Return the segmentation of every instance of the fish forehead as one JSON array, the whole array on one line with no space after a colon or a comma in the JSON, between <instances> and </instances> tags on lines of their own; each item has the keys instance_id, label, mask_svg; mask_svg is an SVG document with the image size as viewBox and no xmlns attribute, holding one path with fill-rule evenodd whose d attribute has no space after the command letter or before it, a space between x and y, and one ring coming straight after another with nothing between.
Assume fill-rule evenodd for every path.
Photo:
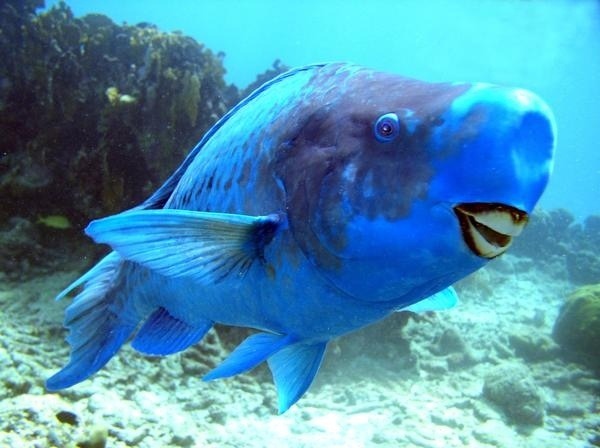
<instances>
[{"instance_id":1,"label":"fish forehead","mask_svg":"<svg viewBox=\"0 0 600 448\"><path fill-rule=\"evenodd\" d=\"M383 216L389 219L398 219L408 214L413 200L424 195L433 173L426 148L432 122L449 107L453 101L468 89L468 84L431 84L403 77L354 66L341 66L329 71L322 71L314 76L307 87L318 98L305 113L305 121L291 141L279 153L275 170L285 186L288 212L292 228L300 245L321 265L334 266L340 262L332 253L341 250L345 244L345 227L358 213L370 217ZM405 125L412 128L396 145L388 145L376 142L372 128L375 121L380 115L391 111L409 119Z\"/></svg>"},{"instance_id":2,"label":"fish forehead","mask_svg":"<svg viewBox=\"0 0 600 448\"><path fill-rule=\"evenodd\" d=\"M345 132L352 136L353 126L348 117L356 117L367 110L370 114L391 110L410 110L417 119L443 107L461 92L461 88L449 89L444 85L430 84L345 63L336 63L310 67L297 72L275 83L237 109L203 146L175 188L166 207L237 212L273 212L269 208L283 207L279 183L283 182L288 196L295 197L296 180L286 176L281 161L287 159L292 164L297 164L299 155L309 166L311 179L316 182L323 174L317 166L321 161L318 153L307 148L324 147L335 140L343 139ZM345 144L338 148L336 160L340 160L349 152L361 148ZM318 127L322 119L324 125L333 120L341 122L339 127ZM289 142L297 138L302 133L295 151L290 151ZM251 200L240 190L249 191L258 196ZM306 173L306 167L301 165L296 173ZM313 140L316 145L307 145L306 139Z\"/></svg>"},{"instance_id":3,"label":"fish forehead","mask_svg":"<svg viewBox=\"0 0 600 448\"><path fill-rule=\"evenodd\" d=\"M181 179L167 205L174 208L256 215L285 211L296 242L304 254L321 266L331 268L339 265L340 260L335 254L341 252L346 244L346 226L358 215L374 218L378 216L393 220L408 216L413 201L426 195L433 172L426 148L432 122L470 87L465 84L433 84L348 64L329 64L297 73L276 83L236 110L204 146ZM403 119L410 132L400 143L400 150L386 148L374 141L372 126L379 115L393 111Z\"/></svg>"}]
</instances>

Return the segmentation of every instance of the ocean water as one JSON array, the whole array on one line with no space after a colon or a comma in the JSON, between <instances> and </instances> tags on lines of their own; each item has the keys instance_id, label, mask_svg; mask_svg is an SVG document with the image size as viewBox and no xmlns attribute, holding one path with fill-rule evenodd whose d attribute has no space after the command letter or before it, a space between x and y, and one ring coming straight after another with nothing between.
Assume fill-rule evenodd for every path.
<instances>
[{"instance_id":1,"label":"ocean water","mask_svg":"<svg viewBox=\"0 0 600 448\"><path fill-rule=\"evenodd\" d=\"M49 392L44 382L68 360L69 350L62 324L70 297L57 302L52 298L106 254L106 247L93 246L81 233L89 220L121 210L148 196L165 175L159 168L177 166L191 146L170 149L169 144L202 137L189 123L207 126L225 112L231 88L216 80L214 92L203 90L207 111L197 110L184 101L160 102L160 93L144 91L147 103L174 105L168 112L135 108L148 123L130 116L137 99L115 87L121 75L114 47L103 47L101 74L92 61L80 62L75 47L55 49L76 34L67 15L63 20L70 26L42 29L49 34L7 41L12 30L5 22L0 38L7 64L0 73L0 193L0 447L338 447L373 447L592 448L600 445L600 262L600 159L597 134L600 119L600 1L529 0L397 1L157 1L70 0L66 3L76 17L102 13L118 24L154 24L162 31L187 35L209 48L226 69L225 81L242 90L277 60L290 67L323 61L347 61L427 81L481 81L528 88L543 97L554 110L559 137L553 177L528 227L508 253L454 285L460 300L454 309L422 314L396 313L381 322L331 342L319 374L305 396L284 414L278 415L276 387L265 364L248 373L207 383L200 378L222 361L249 333L243 329L219 326L187 351L164 357L143 356L126 344L106 366L86 381L58 392ZM575 290L588 301L584 313L567 314ZM24 67L14 65L24 47L36 50ZM17 73L32 90L13 93ZM145 150L166 147L167 159L153 158ZM3 21L23 3L12 0L10 11L0 4ZM61 2L47 0L36 21ZM135 66L128 76L147 79L150 75ZM15 14L15 27L30 19ZM107 40L122 45L124 33ZM558 337L559 324L572 338ZM138 135L130 130L135 125L144 130ZM94 90L98 78L107 83ZM174 89L163 96L180 94Z\"/></svg>"},{"instance_id":2,"label":"ocean water","mask_svg":"<svg viewBox=\"0 0 600 448\"><path fill-rule=\"evenodd\" d=\"M151 22L166 31L179 30L203 43L216 52L223 52L228 81L242 87L253 81L256 74L265 70L277 59L291 67L325 61L346 61L429 81L482 81L524 87L537 92L552 106L558 124L559 140L554 177L540 204L545 208L566 207L579 219L600 212L600 153L597 149L597 130L600 125L600 109L596 106L600 95L600 3L594 0L521 1L517 0L414 1L408 0L367 2L350 0L283 2L272 0L203 1L183 0L175 2L157 0L123 2L118 0L75 0L67 2L77 16L93 12L106 14L118 23ZM48 7L59 2L47 0Z\"/></svg>"}]
</instances>

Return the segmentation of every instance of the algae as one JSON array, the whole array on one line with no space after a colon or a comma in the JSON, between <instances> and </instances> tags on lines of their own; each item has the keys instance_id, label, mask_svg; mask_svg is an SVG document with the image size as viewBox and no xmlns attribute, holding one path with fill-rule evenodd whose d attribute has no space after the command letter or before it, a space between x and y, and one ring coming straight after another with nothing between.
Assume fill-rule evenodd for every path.
<instances>
[{"instance_id":1,"label":"algae","mask_svg":"<svg viewBox=\"0 0 600 448\"><path fill-rule=\"evenodd\" d=\"M203 134L239 97L237 90L225 84L222 60L200 43L180 33L166 33L151 25L118 25L104 15L92 14L77 19L63 1L43 14L35 12L44 2L8 0L0 5L0 54L4 63L0 66L0 143L6 152L0 159L0 193L4 198L0 218L7 219L15 214L35 222L36 217L59 213L72 221L84 221L137 204L168 177Z\"/></svg>"},{"instance_id":2,"label":"algae","mask_svg":"<svg viewBox=\"0 0 600 448\"><path fill-rule=\"evenodd\" d=\"M143 201L171 174L210 126L242 98L239 88L224 81L223 55L214 53L202 44L179 32L167 33L150 24L118 25L104 15L94 14L76 18L64 1L40 14L44 1L28 0L7 0L0 3L0 145L0 194L2 201L0 212L0 241L4 241L0 270L15 278L34 271L33 267L51 267L67 253L74 254L76 250L61 251L57 248L77 246L88 253L96 253L88 242L72 238L92 219L124 210ZM53 215L62 216L72 225L74 232L57 231L56 223L36 220ZM262 81L284 67L276 63L273 69L260 76Z\"/></svg>"},{"instance_id":3,"label":"algae","mask_svg":"<svg viewBox=\"0 0 600 448\"><path fill-rule=\"evenodd\" d=\"M66 216L60 215L49 215L47 216L42 216L38 218L37 223L41 224L47 227L57 229L63 230L70 229L72 226L70 222Z\"/></svg>"},{"instance_id":4,"label":"algae","mask_svg":"<svg viewBox=\"0 0 600 448\"><path fill-rule=\"evenodd\" d=\"M571 356L590 364L600 370L600 284L583 286L570 295L562 307L553 329L553 336L556 342Z\"/></svg>"}]
</instances>

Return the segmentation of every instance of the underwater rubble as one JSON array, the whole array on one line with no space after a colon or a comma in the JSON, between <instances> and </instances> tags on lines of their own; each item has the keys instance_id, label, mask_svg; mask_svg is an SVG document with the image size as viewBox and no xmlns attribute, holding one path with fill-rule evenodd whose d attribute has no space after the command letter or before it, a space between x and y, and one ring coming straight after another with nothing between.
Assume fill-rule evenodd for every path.
<instances>
[{"instance_id":1,"label":"underwater rubble","mask_svg":"<svg viewBox=\"0 0 600 448\"><path fill-rule=\"evenodd\" d=\"M0 348L0 446L61 446L218 447L310 446L413 447L524 447L553 446L564 448L600 446L600 373L570 353L596 342L580 340L564 346L555 328L574 285L563 275L562 279L524 258L507 254L485 269L459 282L456 287L461 302L455 310L418 315L406 311L331 343L322 369L308 394L285 414L277 416L275 390L265 366L231 379L206 383L200 380L244 338L248 330L219 327L208 334L204 342L171 357L146 357L127 346L100 372L79 385L54 394L46 393L43 381L60 366L69 353L60 324L65 303L52 303L50 296L79 274L73 271L40 276L26 282L0 284L0 319L4 325Z\"/></svg>"}]
</instances>

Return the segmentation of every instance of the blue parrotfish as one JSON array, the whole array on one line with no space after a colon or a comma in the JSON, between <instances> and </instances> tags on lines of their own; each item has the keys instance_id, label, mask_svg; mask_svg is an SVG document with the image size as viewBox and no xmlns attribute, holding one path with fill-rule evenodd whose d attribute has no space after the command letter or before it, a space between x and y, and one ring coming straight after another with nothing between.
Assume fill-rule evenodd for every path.
<instances>
[{"instance_id":1,"label":"blue parrotfish","mask_svg":"<svg viewBox=\"0 0 600 448\"><path fill-rule=\"evenodd\" d=\"M46 382L48 390L59 390L82 382L103 367L129 338L134 349L148 355L171 355L198 343L215 323L255 330L222 363L203 377L207 381L243 373L266 361L277 387L279 412L284 412L306 392L318 371L329 341L403 310L424 311L451 308L458 299L451 285L505 252L521 232L547 184L552 168L556 133L552 112L545 102L531 91L482 83L428 83L346 63L314 64L291 70L262 85L220 119L200 141L166 182L140 206L90 223L85 231L95 242L109 245L113 251L57 296L78 292L64 313L71 361Z\"/></svg>"}]
</instances>

